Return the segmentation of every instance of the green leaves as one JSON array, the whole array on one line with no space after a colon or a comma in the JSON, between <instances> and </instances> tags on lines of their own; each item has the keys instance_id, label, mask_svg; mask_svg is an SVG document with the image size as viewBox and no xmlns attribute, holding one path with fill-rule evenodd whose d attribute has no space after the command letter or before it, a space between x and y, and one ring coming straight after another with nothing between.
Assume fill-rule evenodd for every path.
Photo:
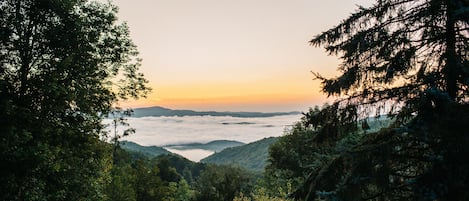
<instances>
[{"instance_id":1,"label":"green leaves","mask_svg":"<svg viewBox=\"0 0 469 201\"><path fill-rule=\"evenodd\" d=\"M127 25L117 23L116 7L108 3L101 3L97 1L55 0L33 1L4 0L0 5L0 73L0 111L1 115L0 142L4 146L0 147L0 162L2 166L0 188L6 190L0 194L0 200L104 200L103 189L107 180L111 151L100 139L104 132L101 123L102 114L107 114L116 101L128 98L137 98L148 93L147 81L139 71L138 53L130 38ZM134 130L127 130L125 134L130 134ZM118 83L122 88L116 90Z\"/></svg>"},{"instance_id":2,"label":"green leaves","mask_svg":"<svg viewBox=\"0 0 469 201\"><path fill-rule=\"evenodd\" d=\"M250 176L247 172L242 169L237 167L227 166L222 166L208 165L197 180L195 189L196 191L196 200L205 201L216 201L233 200L237 194L241 192L245 192L250 190L251 186L249 186Z\"/></svg>"}]
</instances>

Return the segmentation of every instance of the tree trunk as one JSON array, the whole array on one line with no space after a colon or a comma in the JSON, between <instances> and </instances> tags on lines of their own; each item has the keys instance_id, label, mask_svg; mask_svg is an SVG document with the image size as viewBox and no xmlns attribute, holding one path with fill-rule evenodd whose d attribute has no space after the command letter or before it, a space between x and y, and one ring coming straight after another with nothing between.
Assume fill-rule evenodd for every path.
<instances>
[{"instance_id":1,"label":"tree trunk","mask_svg":"<svg viewBox=\"0 0 469 201\"><path fill-rule=\"evenodd\" d=\"M455 6L452 0L447 0L446 23L446 32L445 36L446 46L446 50L445 54L446 58L446 63L443 71L446 83L446 91L451 99L451 100L455 101L457 97L457 68L456 39L455 24L454 15Z\"/></svg>"}]
</instances>

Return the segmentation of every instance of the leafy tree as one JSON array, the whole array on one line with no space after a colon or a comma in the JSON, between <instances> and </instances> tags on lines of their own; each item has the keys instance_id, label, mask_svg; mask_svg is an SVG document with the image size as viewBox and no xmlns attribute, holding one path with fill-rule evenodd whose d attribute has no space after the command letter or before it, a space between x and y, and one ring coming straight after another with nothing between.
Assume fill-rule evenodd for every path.
<instances>
[{"instance_id":1,"label":"leafy tree","mask_svg":"<svg viewBox=\"0 0 469 201\"><path fill-rule=\"evenodd\" d=\"M127 121L126 117L128 117L132 115L133 111L132 109L127 109L125 110L119 107L116 107L111 110L109 115L112 119L111 128L112 126L113 138L112 136L111 141L113 144L113 155L112 153L113 161L113 165L115 165L116 161L116 156L120 141L118 140L120 139L131 134L135 133L135 129L133 128L129 128L124 130L122 134L119 134L118 130L118 126L129 126L129 122L128 124Z\"/></svg>"},{"instance_id":2,"label":"leafy tree","mask_svg":"<svg viewBox=\"0 0 469 201\"><path fill-rule=\"evenodd\" d=\"M311 146L304 146L311 144L312 135L314 135L313 130L306 127L300 122L298 122L288 131L273 144L269 147L269 164L265 169L265 176L266 184L271 191L275 190L279 188L286 189L287 184L293 184L293 188L298 188L299 186L305 179L313 161L312 159L315 154L319 155L318 149ZM277 194L275 191L271 193Z\"/></svg>"},{"instance_id":3,"label":"leafy tree","mask_svg":"<svg viewBox=\"0 0 469 201\"><path fill-rule=\"evenodd\" d=\"M135 158L132 153L118 147L116 150L114 157L114 164L111 170L111 182L108 186L107 184L106 193L108 200L119 201L117 200L128 201L135 200L142 201L147 200L156 201L160 200L165 201L184 201L194 199L194 192L186 181L176 172L174 167L168 162L170 158L163 157L153 158L151 159L146 156ZM192 165L190 162L185 165Z\"/></svg>"},{"instance_id":4,"label":"leafy tree","mask_svg":"<svg viewBox=\"0 0 469 201\"><path fill-rule=\"evenodd\" d=\"M140 60L136 58L138 53L135 46L130 39L126 24L118 24L116 16L117 8L109 4L83 0L5 0L0 3L0 150L0 200L105 200L103 189L107 180L111 154L109 148L100 139L104 133L101 123L102 115L108 113L114 103L120 99L137 98L148 92L147 82L138 71Z\"/></svg>"},{"instance_id":5,"label":"leafy tree","mask_svg":"<svg viewBox=\"0 0 469 201\"><path fill-rule=\"evenodd\" d=\"M286 197L292 192L292 185L288 183L284 186L280 186L270 183L273 182L278 182L270 179L263 178L258 180L255 186L252 187L250 194L246 194L242 192L237 195L232 201L290 201L293 200Z\"/></svg>"},{"instance_id":6,"label":"leafy tree","mask_svg":"<svg viewBox=\"0 0 469 201\"><path fill-rule=\"evenodd\" d=\"M181 176L179 175L174 167L172 167L168 158L167 158L162 157L158 159L157 166L159 169L160 170L158 175L164 180L170 182L177 182L179 181Z\"/></svg>"},{"instance_id":7,"label":"leafy tree","mask_svg":"<svg viewBox=\"0 0 469 201\"><path fill-rule=\"evenodd\" d=\"M191 200L195 197L194 192L190 187L186 180L182 178L178 183L172 182L172 183L176 185L176 191L174 191L174 193L172 197L175 201L186 201Z\"/></svg>"},{"instance_id":8,"label":"leafy tree","mask_svg":"<svg viewBox=\"0 0 469 201\"><path fill-rule=\"evenodd\" d=\"M329 154L330 158L317 168L313 168L302 186L293 196L298 199L306 200L469 200L469 194L465 189L469 184L469 162L464 159L469 152L469 137L464 129L469 119L469 65L468 61L469 17L469 2L461 0L379 0L369 8L361 7L352 15L333 28L316 36L310 43L315 46L324 46L330 54L340 56L343 62L339 67L340 75L334 78L326 78L315 72L316 78L322 81L322 90L330 96L342 97L320 111L311 111L304 116L304 126L313 129L313 134L307 147L333 150ZM358 121L363 121L363 128L367 128L366 118L373 114L383 114L385 111L394 120L390 127L374 133L358 134ZM312 155L313 164L318 161Z\"/></svg>"},{"instance_id":9,"label":"leafy tree","mask_svg":"<svg viewBox=\"0 0 469 201\"><path fill-rule=\"evenodd\" d=\"M172 200L172 196L176 190L176 188L170 186L166 181L162 180L159 174L160 171L157 165L149 161L139 159L133 164L135 172L136 182L136 187L135 185L136 192L136 196L138 201L161 201Z\"/></svg>"},{"instance_id":10,"label":"leafy tree","mask_svg":"<svg viewBox=\"0 0 469 201\"><path fill-rule=\"evenodd\" d=\"M136 172L132 166L133 161L130 154L121 148L117 147L114 152L113 157L113 163L110 178L111 182L106 186L105 192L107 196L108 200L117 201L136 201L136 192L135 188L136 184Z\"/></svg>"},{"instance_id":11,"label":"leafy tree","mask_svg":"<svg viewBox=\"0 0 469 201\"><path fill-rule=\"evenodd\" d=\"M245 195L241 193L241 194L235 197L236 198L232 200L235 201L290 201L290 199L287 199L285 195L279 197L275 196L272 196L267 193L267 190L262 187L259 187L257 185L251 196L245 196Z\"/></svg>"},{"instance_id":12,"label":"leafy tree","mask_svg":"<svg viewBox=\"0 0 469 201\"><path fill-rule=\"evenodd\" d=\"M205 169L206 164L202 163L196 163L178 155L170 154L168 155L161 155L156 158L157 164L165 163L166 169L166 176L163 178L168 178L167 181L174 181L174 175L174 170L191 186L194 184L196 178L200 176L201 172ZM164 166L162 164L158 166Z\"/></svg>"},{"instance_id":13,"label":"leafy tree","mask_svg":"<svg viewBox=\"0 0 469 201\"><path fill-rule=\"evenodd\" d=\"M247 172L237 167L229 166L225 166L207 165L206 169L202 172L200 176L196 182L195 188L196 192L196 200L205 201L220 201L233 200L237 194L244 192L245 194L250 185L250 177Z\"/></svg>"}]
</instances>

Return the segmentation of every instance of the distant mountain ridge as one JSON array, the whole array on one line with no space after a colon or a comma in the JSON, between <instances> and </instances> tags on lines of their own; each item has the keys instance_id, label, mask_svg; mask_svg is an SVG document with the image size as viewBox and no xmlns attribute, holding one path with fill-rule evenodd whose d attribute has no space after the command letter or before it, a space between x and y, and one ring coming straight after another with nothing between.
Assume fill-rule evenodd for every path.
<instances>
[{"instance_id":1,"label":"distant mountain ridge","mask_svg":"<svg viewBox=\"0 0 469 201\"><path fill-rule=\"evenodd\" d=\"M139 117L152 116L156 117L165 116L226 116L246 118L259 117L269 117L285 115L290 115L301 114L301 112L274 112L270 113L256 112L227 112L205 111L183 110L174 110L157 106L152 107L140 108L133 109L134 113L133 113L132 117Z\"/></svg>"},{"instance_id":2,"label":"distant mountain ridge","mask_svg":"<svg viewBox=\"0 0 469 201\"><path fill-rule=\"evenodd\" d=\"M226 140L216 140L206 143L190 143L184 144L166 145L162 147L166 148L170 148L180 150L200 149L212 151L217 152L221 151L227 148L244 145L246 144L238 141Z\"/></svg>"}]
</instances>

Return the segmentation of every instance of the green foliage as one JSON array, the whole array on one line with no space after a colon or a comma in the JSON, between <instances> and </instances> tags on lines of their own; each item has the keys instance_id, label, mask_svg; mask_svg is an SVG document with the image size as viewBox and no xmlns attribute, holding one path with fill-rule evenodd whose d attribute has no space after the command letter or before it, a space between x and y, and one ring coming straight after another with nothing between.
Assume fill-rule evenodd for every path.
<instances>
[{"instance_id":1,"label":"green foliage","mask_svg":"<svg viewBox=\"0 0 469 201\"><path fill-rule=\"evenodd\" d=\"M170 163L170 157L154 158L151 159L143 156L142 158L133 158L131 153L124 150L125 149L118 148L115 156L115 163L111 170L112 175L110 184L107 186L106 193L108 200L133 200L142 201L146 200L159 201L177 201L190 200L195 196L193 191L188 183L180 174L176 172L176 168Z\"/></svg>"},{"instance_id":2,"label":"green foliage","mask_svg":"<svg viewBox=\"0 0 469 201\"><path fill-rule=\"evenodd\" d=\"M170 182L175 182L179 181L180 177L179 179L180 175L176 172L176 169L170 165L170 161L166 158L159 158L157 166L159 169L159 176L164 180Z\"/></svg>"},{"instance_id":3,"label":"green foliage","mask_svg":"<svg viewBox=\"0 0 469 201\"><path fill-rule=\"evenodd\" d=\"M405 126L387 128L375 133L366 134L355 146L350 148L345 152L332 159L318 171L313 171L299 191L295 195L297 199L312 200L319 198L329 200L341 199L358 200L433 200L437 198L444 200L465 200L468 195L464 188L469 182L468 162L461 160L469 151L467 147L469 139L464 130L464 124L469 118L469 107L445 101L437 104L435 108L429 108L424 115L415 118Z\"/></svg>"},{"instance_id":4,"label":"green foliage","mask_svg":"<svg viewBox=\"0 0 469 201\"><path fill-rule=\"evenodd\" d=\"M106 192L107 190L108 200L117 201L136 201L137 199L136 192L134 188L136 179L135 177L136 175L132 173L133 169L129 165L121 166L114 165L111 172L112 177L111 178L111 183L107 187Z\"/></svg>"},{"instance_id":5,"label":"green foliage","mask_svg":"<svg viewBox=\"0 0 469 201\"><path fill-rule=\"evenodd\" d=\"M174 200L175 201L188 201L195 197L195 193L194 190L192 190L186 180L182 179L177 183L173 183L173 184L177 185L176 190L173 195L172 197Z\"/></svg>"},{"instance_id":6,"label":"green foliage","mask_svg":"<svg viewBox=\"0 0 469 201\"><path fill-rule=\"evenodd\" d=\"M170 152L165 149L161 147L155 146L142 146L133 142L127 141L121 141L120 140L119 145L121 148L133 153L140 154L146 157L151 158L158 157L156 156L171 154L171 152Z\"/></svg>"},{"instance_id":7,"label":"green foliage","mask_svg":"<svg viewBox=\"0 0 469 201\"><path fill-rule=\"evenodd\" d=\"M251 171L260 173L264 171L265 166L267 165L268 153L268 149L270 145L274 143L277 139L273 137L269 138L266 138L255 142L240 146L228 148L220 152L216 153L201 160L202 163L216 164L221 165L232 165L241 167Z\"/></svg>"},{"instance_id":8,"label":"green foliage","mask_svg":"<svg viewBox=\"0 0 469 201\"><path fill-rule=\"evenodd\" d=\"M468 37L467 33L469 4L465 1L455 0L380 0L368 8L362 7L337 26L315 37L310 44L317 46L324 46L330 54L339 55L343 61L339 68L342 75L329 79L315 73L316 78L322 81L323 91L329 95L343 96L332 104L320 109L310 110L303 118L302 125L298 125L271 148L270 176L282 179L301 178L301 173L307 174L299 188L292 196L299 200L469 200L469 195L463 186L469 186L469 164L464 159L468 152L469 138L464 128L469 120L469 86ZM385 112L394 118L391 125L378 131L362 132L357 126L360 120L364 130L369 129L368 116L374 113L379 115Z\"/></svg>"},{"instance_id":9,"label":"green foliage","mask_svg":"<svg viewBox=\"0 0 469 201\"><path fill-rule=\"evenodd\" d=\"M111 175L109 184L106 187L105 191L108 200L119 201L135 201L136 199L135 185L136 177L135 172L131 165L132 159L129 153L117 147L114 152L113 157L113 163L111 167ZM108 145L113 147L115 145Z\"/></svg>"},{"instance_id":10,"label":"green foliage","mask_svg":"<svg viewBox=\"0 0 469 201\"><path fill-rule=\"evenodd\" d=\"M286 184L293 183L293 188L298 188L299 186L305 178L307 173L310 169L310 165L313 161L311 158L315 155L320 155L316 152L317 150L309 146L312 133L311 129L306 128L300 123L296 123L286 135L280 137L276 143L272 144L269 150L269 163L265 169L265 177L268 188L276 195L275 189L282 188L286 188Z\"/></svg>"},{"instance_id":11,"label":"green foliage","mask_svg":"<svg viewBox=\"0 0 469 201\"><path fill-rule=\"evenodd\" d=\"M137 180L135 181L136 199L139 201L163 201L168 199L172 194L175 189L168 185L165 185L165 181L163 181L159 175L160 171L157 165L153 164L149 164L147 161L141 160L137 160L133 164Z\"/></svg>"},{"instance_id":12,"label":"green foliage","mask_svg":"<svg viewBox=\"0 0 469 201\"><path fill-rule=\"evenodd\" d=\"M277 178L273 179L269 174L266 174L264 178L259 179L250 194L241 194L236 197L235 200L246 200L259 201L264 200L285 201L289 201L288 195L292 193L294 189L293 189L291 181L281 180Z\"/></svg>"},{"instance_id":13,"label":"green foliage","mask_svg":"<svg viewBox=\"0 0 469 201\"><path fill-rule=\"evenodd\" d=\"M318 154L317 149L314 149L310 146L303 146L306 145L312 144L311 140L313 137L313 133L312 129L307 128L301 123L296 123L286 135L282 136L279 140L270 147L269 152L270 155L268 167L265 169L269 170L273 169L281 171L289 177L304 177L305 172L310 168L309 166L312 162L312 155Z\"/></svg>"},{"instance_id":14,"label":"green foliage","mask_svg":"<svg viewBox=\"0 0 469 201\"><path fill-rule=\"evenodd\" d=\"M102 115L109 112L113 103L120 99L135 98L145 95L148 90L144 76L138 72L139 62L136 49L129 37L127 25L117 24L116 7L98 2L69 0L65 1L49 0L40 1L24 0L5 0L0 3L0 115L0 190L0 200L101 200L105 198L104 187L108 181L112 152L109 146L100 140L104 133L101 123Z\"/></svg>"},{"instance_id":15,"label":"green foliage","mask_svg":"<svg viewBox=\"0 0 469 201\"><path fill-rule=\"evenodd\" d=\"M170 154L172 155L161 155L156 158L157 162L158 161L164 160L168 162L168 166L173 167L176 172L180 175L191 185L195 182L195 179L199 177L202 171L205 169L206 165L201 163L196 163L189 160L183 157L176 155Z\"/></svg>"},{"instance_id":16,"label":"green foliage","mask_svg":"<svg viewBox=\"0 0 469 201\"><path fill-rule=\"evenodd\" d=\"M195 185L196 195L196 200L201 201L220 201L233 200L237 194L249 192L252 184L251 181L251 177L248 172L245 171L240 168L231 166L222 166L208 165L197 180Z\"/></svg>"},{"instance_id":17,"label":"green foliage","mask_svg":"<svg viewBox=\"0 0 469 201\"><path fill-rule=\"evenodd\" d=\"M261 187L257 187L252 194L253 201L286 201L290 200L286 198L287 196L286 192L280 192L282 193L278 196L280 197L274 197L268 194L267 190ZM288 189L286 190L291 191L291 189Z\"/></svg>"},{"instance_id":18,"label":"green foliage","mask_svg":"<svg viewBox=\"0 0 469 201\"><path fill-rule=\"evenodd\" d=\"M243 194L242 193L234 198L233 201L290 201L290 199L287 199L286 196L288 195L284 194L280 197L272 196L268 194L265 188L257 186L255 190L252 192L250 196L246 196Z\"/></svg>"}]
</instances>

